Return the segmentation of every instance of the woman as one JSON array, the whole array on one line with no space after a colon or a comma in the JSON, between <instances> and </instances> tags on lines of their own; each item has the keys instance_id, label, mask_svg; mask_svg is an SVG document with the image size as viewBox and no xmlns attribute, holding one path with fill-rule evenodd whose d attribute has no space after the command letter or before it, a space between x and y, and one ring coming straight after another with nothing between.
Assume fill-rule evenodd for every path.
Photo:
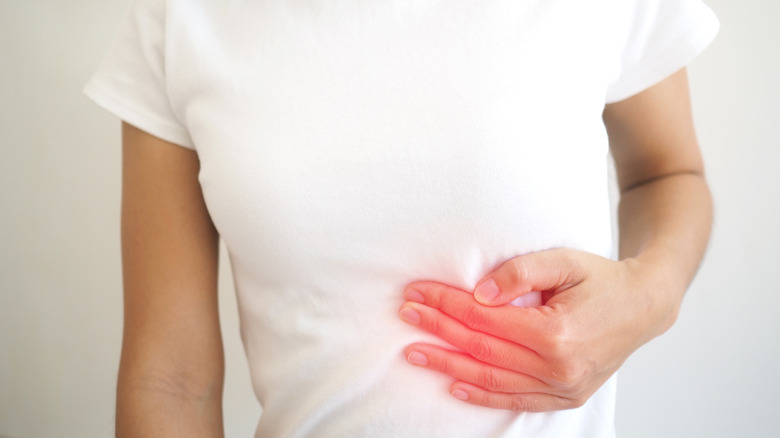
<instances>
[{"instance_id":1,"label":"woman","mask_svg":"<svg viewBox=\"0 0 780 438\"><path fill-rule=\"evenodd\" d=\"M698 0L509 1L290 1L137 0L130 12L111 51L84 91L123 120L122 236L125 301L125 326L117 396L117 436L221 436L222 352L216 293L218 238L227 244L237 289L242 334L256 394L263 408L257 437L508 437L613 436L615 371L634 350L670 327L705 248L711 221L711 204L692 121L684 66L715 37L718 19ZM621 192L619 258L613 261L607 190L607 154L612 151Z\"/></svg>"}]
</instances>

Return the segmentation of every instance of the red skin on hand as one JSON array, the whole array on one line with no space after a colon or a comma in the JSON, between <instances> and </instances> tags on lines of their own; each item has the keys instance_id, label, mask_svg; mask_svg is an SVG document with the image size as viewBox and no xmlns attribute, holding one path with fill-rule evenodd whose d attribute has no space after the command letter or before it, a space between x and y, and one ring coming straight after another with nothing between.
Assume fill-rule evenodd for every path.
<instances>
[{"instance_id":1,"label":"red skin on hand","mask_svg":"<svg viewBox=\"0 0 780 438\"><path fill-rule=\"evenodd\" d=\"M535 412L576 408L582 405L619 367L632 352L650 338L649 330L642 322L650 319L632 294L639 275L633 275L636 267L629 263L612 261L589 253L565 249L554 249L513 258L480 281L474 293L434 282L421 281L408 285L403 292L406 300L398 314L403 320L437 336L463 351L459 352L428 344L418 343L408 346L404 353L410 363L448 374L456 379L449 390L453 396L469 403L493 408ZM491 280L495 282L499 291L491 290ZM525 307L509 304L519 304L533 304Z\"/></svg>"}]
</instances>

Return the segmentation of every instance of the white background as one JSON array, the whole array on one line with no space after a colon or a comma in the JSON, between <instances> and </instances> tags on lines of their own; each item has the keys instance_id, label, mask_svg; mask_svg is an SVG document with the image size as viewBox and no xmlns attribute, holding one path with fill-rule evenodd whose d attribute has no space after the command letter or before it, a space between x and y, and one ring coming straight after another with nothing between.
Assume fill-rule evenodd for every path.
<instances>
[{"instance_id":1,"label":"white background","mask_svg":"<svg viewBox=\"0 0 780 438\"><path fill-rule=\"evenodd\" d=\"M119 250L120 137L119 121L86 99L80 90L100 61L129 2L125 0L0 0L0 351L0 437L96 437L113 435L115 383L121 338L121 278ZM636 352L620 372L617 423L619 437L780 437L777 396L780 392L780 292L777 279L780 242L780 82L780 32L776 23L780 10L777 0L709 0L723 26L716 42L689 67L696 123L716 204L715 230L708 255L686 299L677 326ZM227 361L225 416L227 437L251 437L260 410L253 398L239 338L235 302L227 266L222 269L220 300Z\"/></svg>"}]
</instances>

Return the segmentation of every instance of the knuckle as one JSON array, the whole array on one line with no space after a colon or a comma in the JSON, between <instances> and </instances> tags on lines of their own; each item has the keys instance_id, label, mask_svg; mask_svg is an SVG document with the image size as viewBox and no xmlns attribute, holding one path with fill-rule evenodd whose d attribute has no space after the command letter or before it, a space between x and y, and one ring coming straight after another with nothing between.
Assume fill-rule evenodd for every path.
<instances>
[{"instance_id":1,"label":"knuckle","mask_svg":"<svg viewBox=\"0 0 780 438\"><path fill-rule=\"evenodd\" d=\"M437 360L433 363L435 369L443 373L448 375L452 375L453 369L452 363L446 357L442 357Z\"/></svg>"},{"instance_id":2,"label":"knuckle","mask_svg":"<svg viewBox=\"0 0 780 438\"><path fill-rule=\"evenodd\" d=\"M512 411L519 412L526 411L526 402L522 397L514 396L509 399L509 409Z\"/></svg>"},{"instance_id":3,"label":"knuckle","mask_svg":"<svg viewBox=\"0 0 780 438\"><path fill-rule=\"evenodd\" d=\"M479 335L474 335L467 343L467 352L473 356L476 359L483 362L492 362L494 355L490 342L485 336Z\"/></svg>"},{"instance_id":4,"label":"knuckle","mask_svg":"<svg viewBox=\"0 0 780 438\"><path fill-rule=\"evenodd\" d=\"M540 412L544 410L542 405L542 401L536 398L523 396L512 396L509 400L509 409L516 412Z\"/></svg>"},{"instance_id":5,"label":"knuckle","mask_svg":"<svg viewBox=\"0 0 780 438\"><path fill-rule=\"evenodd\" d=\"M433 283L428 287L428 294L425 295L426 304L430 306L438 309L442 307L442 298L445 294L444 288L441 284Z\"/></svg>"},{"instance_id":6,"label":"knuckle","mask_svg":"<svg viewBox=\"0 0 780 438\"><path fill-rule=\"evenodd\" d=\"M551 330L548 330L547 332L540 341L540 353L551 362L559 362L565 359L565 354L561 346L562 342L560 337Z\"/></svg>"},{"instance_id":7,"label":"knuckle","mask_svg":"<svg viewBox=\"0 0 780 438\"><path fill-rule=\"evenodd\" d=\"M427 327L430 332L435 335L440 336L444 331L444 327L443 322L440 317L433 316L435 317L427 318Z\"/></svg>"},{"instance_id":8,"label":"knuckle","mask_svg":"<svg viewBox=\"0 0 780 438\"><path fill-rule=\"evenodd\" d=\"M550 322L549 326L545 330L547 334L544 339L543 344L544 351L549 358L560 361L566 360L573 350L575 341L572 333L568 328L568 324L559 318Z\"/></svg>"},{"instance_id":9,"label":"knuckle","mask_svg":"<svg viewBox=\"0 0 780 438\"><path fill-rule=\"evenodd\" d=\"M584 387L588 373L587 368L576 362L570 362L551 368L551 376L553 380L553 385L558 389L568 394L580 394Z\"/></svg>"},{"instance_id":10,"label":"knuckle","mask_svg":"<svg viewBox=\"0 0 780 438\"><path fill-rule=\"evenodd\" d=\"M527 284L529 280L529 271L528 262L525 258L521 257L517 257L510 260L511 271L511 275L512 279L516 284L521 285Z\"/></svg>"},{"instance_id":11,"label":"knuckle","mask_svg":"<svg viewBox=\"0 0 780 438\"><path fill-rule=\"evenodd\" d=\"M501 380L495 370L491 368L484 368L480 373L478 380L478 385L488 391L495 392L501 389Z\"/></svg>"},{"instance_id":12,"label":"knuckle","mask_svg":"<svg viewBox=\"0 0 780 438\"><path fill-rule=\"evenodd\" d=\"M424 304L430 307L437 308L441 308L443 297L446 296L446 291L444 285L435 282L427 281L420 281L411 283L406 286L407 290L413 290L419 293L423 296Z\"/></svg>"},{"instance_id":13,"label":"knuckle","mask_svg":"<svg viewBox=\"0 0 780 438\"><path fill-rule=\"evenodd\" d=\"M463 317L463 323L469 327L476 330L483 330L486 325L486 320L483 309L473 305L467 307L464 312Z\"/></svg>"}]
</instances>

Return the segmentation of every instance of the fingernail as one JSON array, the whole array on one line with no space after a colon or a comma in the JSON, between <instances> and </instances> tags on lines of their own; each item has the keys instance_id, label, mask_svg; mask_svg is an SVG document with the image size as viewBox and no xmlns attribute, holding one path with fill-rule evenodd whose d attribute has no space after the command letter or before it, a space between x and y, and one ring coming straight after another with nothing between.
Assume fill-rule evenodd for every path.
<instances>
[{"instance_id":1,"label":"fingernail","mask_svg":"<svg viewBox=\"0 0 780 438\"><path fill-rule=\"evenodd\" d=\"M469 397L468 393L460 389L457 389L450 394L457 399L465 401L466 399L467 401Z\"/></svg>"},{"instance_id":2,"label":"fingernail","mask_svg":"<svg viewBox=\"0 0 780 438\"><path fill-rule=\"evenodd\" d=\"M406 300L411 301L422 303L424 303L424 296L419 292L415 290L411 289L405 292L404 296Z\"/></svg>"},{"instance_id":3,"label":"fingernail","mask_svg":"<svg viewBox=\"0 0 780 438\"><path fill-rule=\"evenodd\" d=\"M410 363L418 365L427 365L428 361L427 362L427 358L424 354L417 351L411 351L407 357L407 359Z\"/></svg>"},{"instance_id":4,"label":"fingernail","mask_svg":"<svg viewBox=\"0 0 780 438\"><path fill-rule=\"evenodd\" d=\"M476 299L481 302L486 303L491 301L497 297L501 293L495 281L491 278L484 282L479 285L475 290L474 294Z\"/></svg>"},{"instance_id":5,"label":"fingernail","mask_svg":"<svg viewBox=\"0 0 780 438\"><path fill-rule=\"evenodd\" d=\"M420 316L418 312L407 307L400 310L399 315L403 320L411 324L417 325L420 321Z\"/></svg>"}]
</instances>

